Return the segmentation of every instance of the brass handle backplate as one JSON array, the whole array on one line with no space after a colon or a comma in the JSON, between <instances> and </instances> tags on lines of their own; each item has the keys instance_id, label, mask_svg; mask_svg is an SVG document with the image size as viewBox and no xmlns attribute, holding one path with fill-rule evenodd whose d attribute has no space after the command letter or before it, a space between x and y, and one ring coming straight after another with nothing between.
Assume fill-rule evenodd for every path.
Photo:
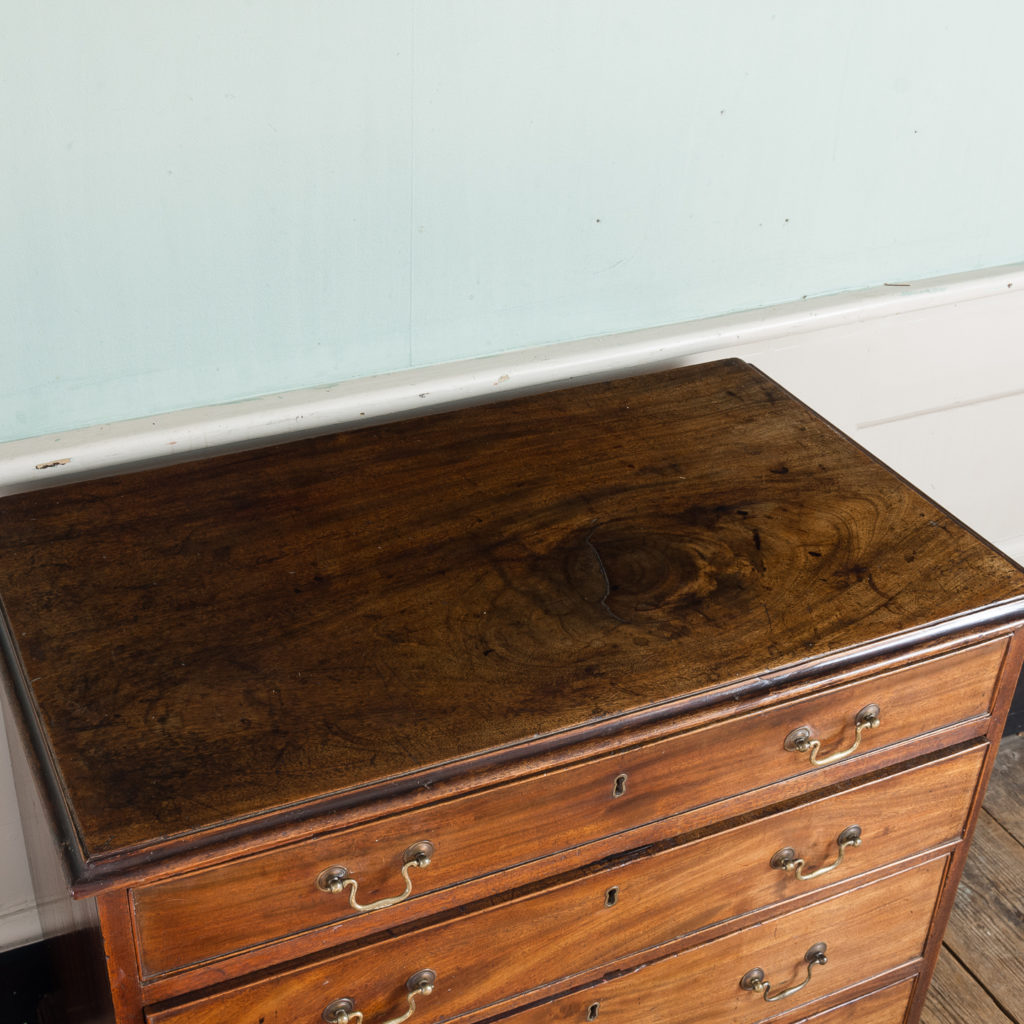
<instances>
[{"instance_id":1,"label":"brass handle backplate","mask_svg":"<svg viewBox=\"0 0 1024 1024\"><path fill-rule=\"evenodd\" d=\"M419 995L429 995L433 992L436 981L436 973L429 969L423 969L412 975L406 982L407 1002L407 1009L402 1015L384 1022L384 1024L402 1024L410 1018L416 1009L415 998ZM362 1012L355 1009L354 1001L349 997L332 1000L322 1011L322 1019L329 1024L362 1024L364 1018Z\"/></svg>"},{"instance_id":2,"label":"brass handle backplate","mask_svg":"<svg viewBox=\"0 0 1024 1024\"><path fill-rule=\"evenodd\" d=\"M769 863L772 868L793 873L796 878L802 881L808 881L835 870L843 861L846 848L860 846L862 839L862 831L859 825L851 825L837 835L838 856L832 863L815 870L804 871L805 859L797 857L793 848L787 847L776 852Z\"/></svg>"},{"instance_id":3,"label":"brass handle backplate","mask_svg":"<svg viewBox=\"0 0 1024 1024\"><path fill-rule=\"evenodd\" d=\"M765 980L763 968L755 968L745 973L740 981L740 988L761 994L766 1002L772 1002L780 1000L799 992L810 982L814 965L825 965L829 961L826 955L827 947L825 942L815 944L807 950L803 959L807 965L807 975L801 983L770 996L771 984Z\"/></svg>"},{"instance_id":4,"label":"brass handle backplate","mask_svg":"<svg viewBox=\"0 0 1024 1024\"><path fill-rule=\"evenodd\" d=\"M810 754L810 764L818 767L832 764L851 755L859 748L864 730L877 728L881 723L879 705L871 704L861 709L855 719L855 738L853 744L847 749L819 758L820 740L813 738L813 730L807 726L800 727L789 733L784 742L784 748L788 751Z\"/></svg>"},{"instance_id":5,"label":"brass handle backplate","mask_svg":"<svg viewBox=\"0 0 1024 1024\"><path fill-rule=\"evenodd\" d=\"M382 909L393 906L405 900L411 895L413 883L409 873L413 867L423 868L429 865L434 851L434 845L426 840L416 843L404 852L401 873L406 883L404 891L398 896L379 900L368 904L360 904L356 899L358 881L350 877L348 869L341 866L328 867L319 874L316 881L317 888L325 892L339 894L348 889L350 906L359 913Z\"/></svg>"}]
</instances>

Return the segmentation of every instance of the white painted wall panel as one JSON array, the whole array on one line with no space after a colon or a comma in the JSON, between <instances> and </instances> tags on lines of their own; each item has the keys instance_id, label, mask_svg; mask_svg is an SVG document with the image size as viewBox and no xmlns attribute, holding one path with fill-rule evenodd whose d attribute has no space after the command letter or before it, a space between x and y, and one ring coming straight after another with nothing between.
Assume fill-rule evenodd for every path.
<instances>
[{"instance_id":1,"label":"white painted wall panel","mask_svg":"<svg viewBox=\"0 0 1024 1024\"><path fill-rule=\"evenodd\" d=\"M964 404L986 402L1010 394L1024 394L1024 287L988 296L984 301L955 302L911 310L774 341L746 349L756 363L755 350L771 372L846 431L856 431L893 420L946 410Z\"/></svg>"}]
</instances>

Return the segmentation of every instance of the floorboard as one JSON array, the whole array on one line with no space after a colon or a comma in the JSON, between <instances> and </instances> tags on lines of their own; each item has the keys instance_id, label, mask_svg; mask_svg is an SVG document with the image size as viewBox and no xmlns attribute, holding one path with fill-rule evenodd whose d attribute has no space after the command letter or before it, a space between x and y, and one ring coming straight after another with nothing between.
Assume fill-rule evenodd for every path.
<instances>
[{"instance_id":1,"label":"floorboard","mask_svg":"<svg viewBox=\"0 0 1024 1024\"><path fill-rule=\"evenodd\" d=\"M919 1024L1011 1024L1013 1022L946 947L942 949L933 977L932 985Z\"/></svg>"},{"instance_id":2,"label":"floorboard","mask_svg":"<svg viewBox=\"0 0 1024 1024\"><path fill-rule=\"evenodd\" d=\"M1024 791L1024 735L1004 737L964 872L936 971L922 1017L922 1024L1024 1024Z\"/></svg>"},{"instance_id":3,"label":"floorboard","mask_svg":"<svg viewBox=\"0 0 1024 1024\"><path fill-rule=\"evenodd\" d=\"M1008 736L1003 739L985 799L985 808L1018 842L1024 845L1024 734L1014 736Z\"/></svg>"}]
</instances>

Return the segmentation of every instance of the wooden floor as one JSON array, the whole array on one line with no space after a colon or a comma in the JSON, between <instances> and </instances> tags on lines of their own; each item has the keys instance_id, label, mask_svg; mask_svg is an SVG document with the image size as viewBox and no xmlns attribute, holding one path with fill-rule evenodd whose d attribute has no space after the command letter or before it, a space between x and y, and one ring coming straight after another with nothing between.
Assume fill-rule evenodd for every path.
<instances>
[{"instance_id":1,"label":"wooden floor","mask_svg":"<svg viewBox=\"0 0 1024 1024\"><path fill-rule=\"evenodd\" d=\"M922 1020L922 1024L1024 1024L1024 735L1004 737L977 828Z\"/></svg>"}]
</instances>

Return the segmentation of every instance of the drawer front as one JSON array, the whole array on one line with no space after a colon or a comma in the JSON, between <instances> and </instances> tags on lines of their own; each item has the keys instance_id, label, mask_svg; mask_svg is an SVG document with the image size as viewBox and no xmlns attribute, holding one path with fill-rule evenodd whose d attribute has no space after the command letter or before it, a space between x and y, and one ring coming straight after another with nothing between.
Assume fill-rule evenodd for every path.
<instances>
[{"instance_id":1,"label":"drawer front","mask_svg":"<svg viewBox=\"0 0 1024 1024\"><path fill-rule=\"evenodd\" d=\"M867 995L836 1008L801 1020L798 1024L903 1024L914 989L915 978L912 978Z\"/></svg>"},{"instance_id":2,"label":"drawer front","mask_svg":"<svg viewBox=\"0 0 1024 1024\"><path fill-rule=\"evenodd\" d=\"M382 930L438 909L441 903L428 897L474 877L495 874L494 892L501 888L500 870L620 834L619 849L628 849L630 829L780 781L823 771L811 764L809 753L784 749L790 732L804 726L821 745L820 758L853 745L857 712L871 703L880 706L880 727L863 730L859 747L849 758L863 763L872 751L953 724L987 715L1007 641L1003 637L969 649L852 683L825 693L449 801L134 890L132 896L143 977L151 977L368 912ZM316 883L322 871L340 865L358 885L354 898L369 911L352 910L350 887L337 894L319 890ZM404 856L424 840L435 848L427 867L404 866ZM395 906L372 908L378 901L409 894Z\"/></svg>"},{"instance_id":3,"label":"drawer front","mask_svg":"<svg viewBox=\"0 0 1024 1024\"><path fill-rule=\"evenodd\" d=\"M345 978L364 1001L374 999L373 981L386 963L388 972L406 978L427 967L446 979L459 978L445 997L443 1015L451 1018L675 940L700 928L806 893L814 893L835 880L878 867L960 836L984 750L975 749L702 839L666 849L561 885L334 957L328 963L245 988L215 1003L212 1017L205 1008L185 1011L184 1022L205 1021L252 1007L267 1018L284 1002L296 1007L297 1019L315 1019L323 1010L319 994L336 978ZM777 850L791 842L804 847L800 853L824 855L817 868L837 863L835 836L858 822L862 827L862 845L848 852L836 868L805 881L770 864Z\"/></svg>"},{"instance_id":4,"label":"drawer front","mask_svg":"<svg viewBox=\"0 0 1024 1024\"><path fill-rule=\"evenodd\" d=\"M756 1024L838 993L886 971L917 960L923 951L946 861L933 862L654 963L632 972L506 1017L503 1024L579 1024L590 1019L606 1024ZM775 1002L765 1002L761 994L741 988L741 979L754 968L761 968L774 996L807 981L800 990ZM825 943L828 963L809 968L804 956L819 943ZM836 1009L835 1023L862 1019L845 1006ZM878 1024L899 1024L899 1001L894 1016L879 1015ZM813 1016L809 1020L833 1023L832 1017ZM433 1018L424 1010L422 1022ZM237 1024L250 1024L247 1017Z\"/></svg>"}]
</instances>

